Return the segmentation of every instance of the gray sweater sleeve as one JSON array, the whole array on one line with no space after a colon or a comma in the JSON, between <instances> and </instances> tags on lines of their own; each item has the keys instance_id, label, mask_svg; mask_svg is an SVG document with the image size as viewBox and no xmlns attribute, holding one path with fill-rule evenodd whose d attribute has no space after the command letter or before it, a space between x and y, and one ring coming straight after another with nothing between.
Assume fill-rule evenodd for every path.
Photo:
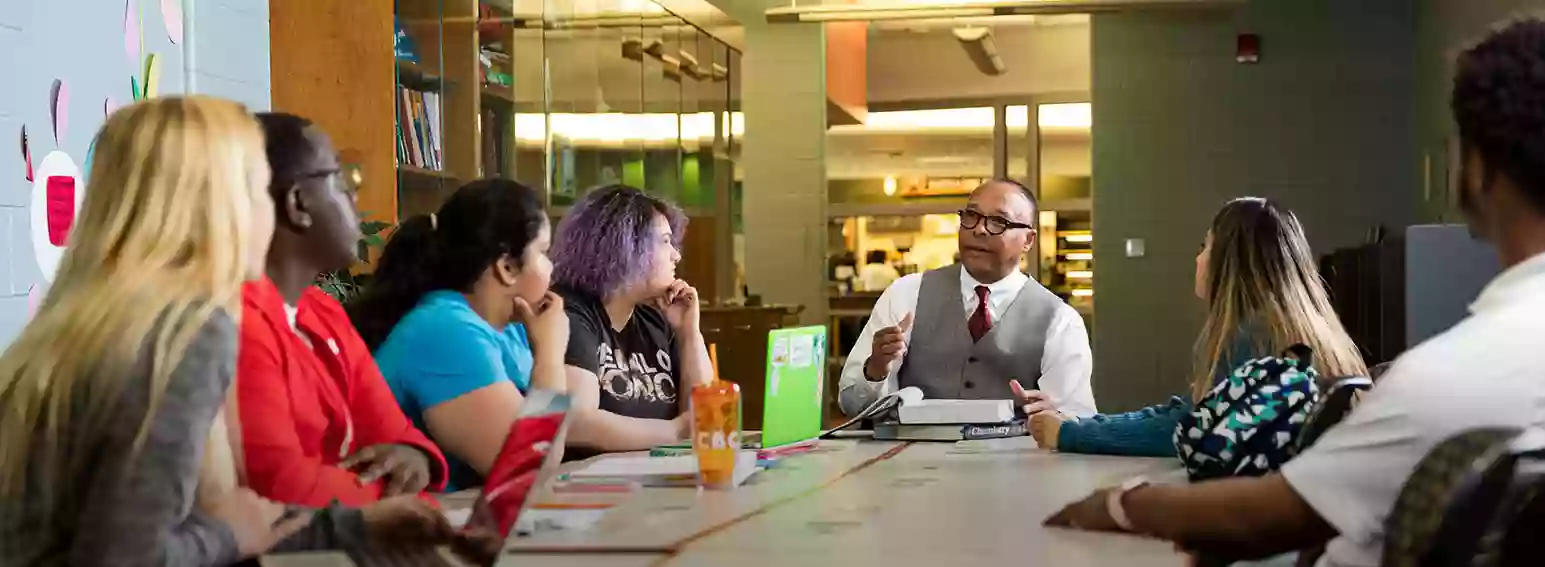
<instances>
[{"instance_id":1,"label":"gray sweater sleeve","mask_svg":"<svg viewBox=\"0 0 1545 567\"><path fill-rule=\"evenodd\" d=\"M234 378L237 332L233 320L222 310L199 331L176 366L150 420L144 445L137 451L132 447L151 404L148 393L151 376L150 345L142 347L139 361L130 370L117 406L112 410L108 430L112 432L94 457L97 470L88 486L82 486L84 503L75 530L68 563L76 566L181 567L230 565L242 559L233 532L223 523L199 512L193 505L207 438ZM333 506L300 532L277 545L274 551L302 551L345 548L362 545L366 531L359 511Z\"/></svg>"},{"instance_id":2,"label":"gray sweater sleeve","mask_svg":"<svg viewBox=\"0 0 1545 567\"><path fill-rule=\"evenodd\" d=\"M151 345L143 345L137 363L120 371L132 374L121 381L123 389L105 430L112 432L99 447L89 485L80 487L83 505L74 532L68 564L79 566L212 566L229 564L241 559L234 535L226 525L193 512L194 496L207 437L233 379L236 342L234 322L224 311L218 312L194 337L172 374L148 424L143 421L150 407ZM136 450L133 443L142 426L148 427L143 445Z\"/></svg>"}]
</instances>

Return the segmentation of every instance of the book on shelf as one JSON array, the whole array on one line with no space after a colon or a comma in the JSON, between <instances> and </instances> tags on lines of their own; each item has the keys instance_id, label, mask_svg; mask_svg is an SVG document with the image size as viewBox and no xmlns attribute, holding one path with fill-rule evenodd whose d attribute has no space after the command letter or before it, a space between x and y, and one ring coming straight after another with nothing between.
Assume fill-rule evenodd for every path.
<instances>
[{"instance_id":1,"label":"book on shelf","mask_svg":"<svg viewBox=\"0 0 1545 567\"><path fill-rule=\"evenodd\" d=\"M428 170L440 171L444 169L443 157L442 110L440 93L424 92L399 86L397 130L398 154L398 163Z\"/></svg>"},{"instance_id":2,"label":"book on shelf","mask_svg":"<svg viewBox=\"0 0 1545 567\"><path fill-rule=\"evenodd\" d=\"M400 18L394 17L394 52L397 59L414 63L418 63L419 59L417 47L413 39L407 32Z\"/></svg>"}]
</instances>

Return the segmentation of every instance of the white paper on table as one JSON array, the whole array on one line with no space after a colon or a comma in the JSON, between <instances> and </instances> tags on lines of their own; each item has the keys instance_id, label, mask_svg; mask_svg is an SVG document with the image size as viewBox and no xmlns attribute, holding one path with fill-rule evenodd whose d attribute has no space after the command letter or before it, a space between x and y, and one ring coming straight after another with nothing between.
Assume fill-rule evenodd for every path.
<instances>
[{"instance_id":1,"label":"white paper on table","mask_svg":"<svg viewBox=\"0 0 1545 567\"><path fill-rule=\"evenodd\" d=\"M442 509L442 513L450 525L460 528L465 526L470 520L472 512L472 508L461 508L459 509Z\"/></svg>"},{"instance_id":2,"label":"white paper on table","mask_svg":"<svg viewBox=\"0 0 1545 567\"><path fill-rule=\"evenodd\" d=\"M534 508L528 510L520 516L515 529L518 534L525 536L554 531L583 531L592 527L600 521L610 509L552 509Z\"/></svg>"},{"instance_id":3,"label":"white paper on table","mask_svg":"<svg viewBox=\"0 0 1545 567\"><path fill-rule=\"evenodd\" d=\"M967 440L957 441L949 452L953 454L978 454L1040 450L1033 437L1025 436L1004 438Z\"/></svg>"},{"instance_id":4,"label":"white paper on table","mask_svg":"<svg viewBox=\"0 0 1545 567\"><path fill-rule=\"evenodd\" d=\"M617 478L682 475L695 475L698 471L696 456L687 455L664 457L634 456L613 456L599 459L584 468L568 474L572 478L598 477Z\"/></svg>"}]
</instances>

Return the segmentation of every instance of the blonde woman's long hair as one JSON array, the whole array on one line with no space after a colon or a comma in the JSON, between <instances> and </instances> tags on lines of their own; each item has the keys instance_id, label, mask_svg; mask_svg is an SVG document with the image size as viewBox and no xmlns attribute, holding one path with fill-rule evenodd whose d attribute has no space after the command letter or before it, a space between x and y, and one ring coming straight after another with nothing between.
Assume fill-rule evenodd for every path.
<instances>
[{"instance_id":1,"label":"blonde woman's long hair","mask_svg":"<svg viewBox=\"0 0 1545 567\"><path fill-rule=\"evenodd\" d=\"M1272 356L1299 342L1313 349L1313 365L1322 377L1366 376L1367 369L1359 351L1332 308L1302 227L1294 214L1270 200L1249 197L1232 200L1215 215L1211 227L1211 247L1204 284L1209 313L1194 350L1192 397L1199 400L1211 389L1217 365L1245 362L1223 360L1241 332L1248 333L1254 342L1252 356Z\"/></svg>"},{"instance_id":2,"label":"blonde woman's long hair","mask_svg":"<svg viewBox=\"0 0 1545 567\"><path fill-rule=\"evenodd\" d=\"M150 410L136 435L136 447L143 444L149 423L175 369L196 333L222 308L234 320L240 312L240 291L250 269L250 258L272 235L255 234L257 195L267 196L266 187L252 187L267 166L260 131L253 117L238 103L205 97L165 97L115 111L98 134L86 198L54 281L34 318L0 359L0 498L40 489L51 503L69 489L54 479L71 479L89 464L90 455L65 450L65 435L96 438L104 434L101 417L115 406L142 348L150 349ZM206 453L231 458L226 447L210 447ZM217 477L229 477L234 463L226 461ZM215 423L216 434L224 441L224 423Z\"/></svg>"}]
</instances>

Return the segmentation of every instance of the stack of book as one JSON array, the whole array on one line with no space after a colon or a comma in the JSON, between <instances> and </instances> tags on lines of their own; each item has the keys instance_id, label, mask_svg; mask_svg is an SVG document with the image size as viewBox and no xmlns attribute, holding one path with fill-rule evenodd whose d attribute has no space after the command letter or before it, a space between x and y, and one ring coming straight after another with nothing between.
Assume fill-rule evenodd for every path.
<instances>
[{"instance_id":1,"label":"stack of book","mask_svg":"<svg viewBox=\"0 0 1545 567\"><path fill-rule=\"evenodd\" d=\"M435 171L443 170L442 110L440 93L425 92L399 86L398 116L397 125L398 163Z\"/></svg>"},{"instance_id":2,"label":"stack of book","mask_svg":"<svg viewBox=\"0 0 1545 567\"><path fill-rule=\"evenodd\" d=\"M955 441L1019 437L1029 435L1025 417L1016 413L1013 400L969 400L941 399L925 400L922 391L915 387L907 387L878 399L857 416L821 436L826 438L864 421L874 421L874 438L882 440L926 441Z\"/></svg>"}]
</instances>

